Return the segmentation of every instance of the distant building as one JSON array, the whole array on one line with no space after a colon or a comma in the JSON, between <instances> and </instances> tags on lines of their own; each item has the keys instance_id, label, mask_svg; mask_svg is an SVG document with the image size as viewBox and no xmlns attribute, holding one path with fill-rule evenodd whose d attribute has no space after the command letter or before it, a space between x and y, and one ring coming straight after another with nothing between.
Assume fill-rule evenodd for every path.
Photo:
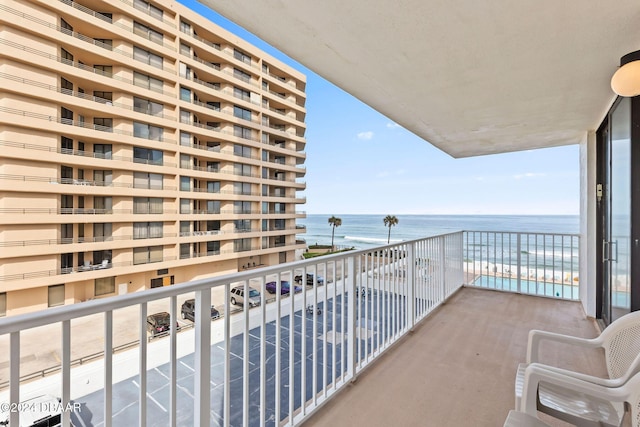
<instances>
[{"instance_id":1,"label":"distant building","mask_svg":"<svg viewBox=\"0 0 640 427\"><path fill-rule=\"evenodd\" d=\"M306 201L297 193L304 190L305 76L175 1L4 0L0 20L0 317L93 299L294 260L295 251L306 247L295 235L305 231L295 221L306 216L295 208Z\"/></svg>"}]
</instances>

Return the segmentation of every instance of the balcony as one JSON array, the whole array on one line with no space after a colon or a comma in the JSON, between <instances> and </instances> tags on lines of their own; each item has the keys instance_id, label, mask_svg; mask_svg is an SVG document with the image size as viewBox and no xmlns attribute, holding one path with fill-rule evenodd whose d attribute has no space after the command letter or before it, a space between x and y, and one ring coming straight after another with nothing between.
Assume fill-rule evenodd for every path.
<instances>
[{"instance_id":1,"label":"balcony","mask_svg":"<svg viewBox=\"0 0 640 427\"><path fill-rule=\"evenodd\" d=\"M83 410L63 412L65 423L119 425L295 425L306 419L310 425L342 425L365 421L370 425L471 425L500 425L514 404L513 385L517 364L525 359L527 331L534 328L587 336L598 334L595 324L586 318L578 300L579 236L531 233L457 232L368 250L354 251L191 282L0 319L0 345L10 350L0 356L0 402L19 402L43 393L60 396L63 402L79 403ZM597 354L575 359L557 349L549 349L550 362L598 373L603 366ZM159 311L168 311L179 326L159 336L147 336L146 315ZM231 289L237 286L254 289L261 293L257 307L230 305ZM196 298L195 322L179 320L180 305L185 298ZM294 284L296 276L308 277L293 294L280 287L284 280ZM222 317L211 321L209 309L213 302ZM545 254L537 260L522 256L526 246L531 254ZM38 352L47 354L52 363L45 367ZM267 282L276 282L276 293L267 293ZM75 367L88 354L96 361ZM11 423L18 423L19 413L11 413ZM78 345L83 332L92 338Z\"/></svg>"}]
</instances>

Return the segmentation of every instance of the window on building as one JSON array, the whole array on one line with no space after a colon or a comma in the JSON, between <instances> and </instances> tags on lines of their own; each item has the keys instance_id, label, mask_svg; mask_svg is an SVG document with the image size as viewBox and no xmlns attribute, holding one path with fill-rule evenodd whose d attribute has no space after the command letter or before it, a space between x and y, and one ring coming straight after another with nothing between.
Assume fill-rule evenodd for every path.
<instances>
[{"instance_id":1,"label":"window on building","mask_svg":"<svg viewBox=\"0 0 640 427\"><path fill-rule=\"evenodd\" d=\"M234 251L236 252L249 251L252 249L251 244L251 238L245 238L243 239L235 239L234 242Z\"/></svg>"},{"instance_id":2,"label":"window on building","mask_svg":"<svg viewBox=\"0 0 640 427\"><path fill-rule=\"evenodd\" d=\"M72 183L73 175L73 168L66 166L62 165L61 168L61 177L62 183L66 183L68 184Z\"/></svg>"},{"instance_id":3,"label":"window on building","mask_svg":"<svg viewBox=\"0 0 640 427\"><path fill-rule=\"evenodd\" d=\"M112 213L113 206L112 205L112 197L94 196L94 208L97 212L95 213Z\"/></svg>"},{"instance_id":4,"label":"window on building","mask_svg":"<svg viewBox=\"0 0 640 427\"><path fill-rule=\"evenodd\" d=\"M163 40L163 34L160 32L152 28L138 22L134 20L133 32L138 35L157 43L162 44Z\"/></svg>"},{"instance_id":5,"label":"window on building","mask_svg":"<svg viewBox=\"0 0 640 427\"><path fill-rule=\"evenodd\" d=\"M136 265L149 263L160 262L163 260L163 246L151 246L147 247L135 248L133 250L133 264Z\"/></svg>"},{"instance_id":6,"label":"window on building","mask_svg":"<svg viewBox=\"0 0 640 427\"><path fill-rule=\"evenodd\" d=\"M183 243L185 244L180 244L180 259L186 259L190 258L190 251L191 245L188 243Z\"/></svg>"},{"instance_id":7,"label":"window on building","mask_svg":"<svg viewBox=\"0 0 640 427\"><path fill-rule=\"evenodd\" d=\"M61 224L61 243L65 244L72 243L73 241L73 224Z\"/></svg>"},{"instance_id":8,"label":"window on building","mask_svg":"<svg viewBox=\"0 0 640 427\"><path fill-rule=\"evenodd\" d=\"M157 150L140 147L134 147L133 159L135 163L141 163L155 165L163 165L163 150Z\"/></svg>"},{"instance_id":9,"label":"window on building","mask_svg":"<svg viewBox=\"0 0 640 427\"><path fill-rule=\"evenodd\" d=\"M250 214L251 212L251 202L247 201L235 201L234 204L234 214Z\"/></svg>"},{"instance_id":10,"label":"window on building","mask_svg":"<svg viewBox=\"0 0 640 427\"><path fill-rule=\"evenodd\" d=\"M218 181L207 181L206 186L207 184L207 192L212 193L219 193L220 191L220 182Z\"/></svg>"},{"instance_id":11,"label":"window on building","mask_svg":"<svg viewBox=\"0 0 640 427\"><path fill-rule=\"evenodd\" d=\"M234 116L245 120L251 121L252 115L252 111L248 109L243 108L236 105L234 105Z\"/></svg>"},{"instance_id":12,"label":"window on building","mask_svg":"<svg viewBox=\"0 0 640 427\"><path fill-rule=\"evenodd\" d=\"M181 131L180 134L180 145L183 146L191 146L192 142L192 136L190 133Z\"/></svg>"},{"instance_id":13,"label":"window on building","mask_svg":"<svg viewBox=\"0 0 640 427\"><path fill-rule=\"evenodd\" d=\"M0 295L0 317L2 317L6 316L7 312L7 293L5 292L1 292Z\"/></svg>"},{"instance_id":14,"label":"window on building","mask_svg":"<svg viewBox=\"0 0 640 427\"><path fill-rule=\"evenodd\" d=\"M93 94L95 100L99 102L107 103L112 102L113 98L113 94L112 92L100 91L94 91Z\"/></svg>"},{"instance_id":15,"label":"window on building","mask_svg":"<svg viewBox=\"0 0 640 427\"><path fill-rule=\"evenodd\" d=\"M109 77L113 76L113 67L109 65L94 65L93 67L95 72L102 75Z\"/></svg>"},{"instance_id":16,"label":"window on building","mask_svg":"<svg viewBox=\"0 0 640 427\"><path fill-rule=\"evenodd\" d=\"M252 156L252 151L251 147L246 146L238 144L234 144L234 155L249 158L253 157Z\"/></svg>"},{"instance_id":17,"label":"window on building","mask_svg":"<svg viewBox=\"0 0 640 427\"><path fill-rule=\"evenodd\" d=\"M221 107L221 106L220 102L213 101L209 101L205 103L207 107L216 111L220 111Z\"/></svg>"},{"instance_id":18,"label":"window on building","mask_svg":"<svg viewBox=\"0 0 640 427\"><path fill-rule=\"evenodd\" d=\"M48 307L52 307L64 305L65 301L65 287L64 283L59 285L54 285L48 286Z\"/></svg>"},{"instance_id":19,"label":"window on building","mask_svg":"<svg viewBox=\"0 0 640 427\"><path fill-rule=\"evenodd\" d=\"M134 205L133 214L163 214L163 198L153 198L135 197L134 200Z\"/></svg>"},{"instance_id":20,"label":"window on building","mask_svg":"<svg viewBox=\"0 0 640 427\"><path fill-rule=\"evenodd\" d=\"M219 172L220 170L220 164L219 162L215 162L207 161L207 171L210 172Z\"/></svg>"},{"instance_id":21,"label":"window on building","mask_svg":"<svg viewBox=\"0 0 640 427\"><path fill-rule=\"evenodd\" d=\"M158 79L145 74L134 71L134 77L133 81L136 86L144 88L157 92L163 92L164 83L163 80Z\"/></svg>"},{"instance_id":22,"label":"window on building","mask_svg":"<svg viewBox=\"0 0 640 427\"><path fill-rule=\"evenodd\" d=\"M101 131L112 132L113 130L113 119L111 118L94 118L93 120L94 124L94 128Z\"/></svg>"},{"instance_id":23,"label":"window on building","mask_svg":"<svg viewBox=\"0 0 640 427\"><path fill-rule=\"evenodd\" d=\"M161 141L163 138L163 128L144 123L138 122L134 122L134 136L151 140Z\"/></svg>"},{"instance_id":24,"label":"window on building","mask_svg":"<svg viewBox=\"0 0 640 427\"><path fill-rule=\"evenodd\" d=\"M112 39L95 38L94 40L94 44L103 48L110 50L112 50L113 44L113 43Z\"/></svg>"},{"instance_id":25,"label":"window on building","mask_svg":"<svg viewBox=\"0 0 640 427\"><path fill-rule=\"evenodd\" d=\"M62 32L66 33L67 34L71 34L73 31L73 27L66 21L62 18L60 18L60 25Z\"/></svg>"},{"instance_id":26,"label":"window on building","mask_svg":"<svg viewBox=\"0 0 640 427\"><path fill-rule=\"evenodd\" d=\"M65 78L61 77L61 81L60 85L61 89L61 92L65 94L72 94L73 92L73 83Z\"/></svg>"},{"instance_id":27,"label":"window on building","mask_svg":"<svg viewBox=\"0 0 640 427\"><path fill-rule=\"evenodd\" d=\"M251 78L251 75L248 73L242 70L235 68L233 73L235 77L242 80L246 82L250 82Z\"/></svg>"},{"instance_id":28,"label":"window on building","mask_svg":"<svg viewBox=\"0 0 640 427\"><path fill-rule=\"evenodd\" d=\"M191 209L192 200L190 199L180 199L180 213L183 214L188 214L192 213L192 207Z\"/></svg>"},{"instance_id":29,"label":"window on building","mask_svg":"<svg viewBox=\"0 0 640 427\"><path fill-rule=\"evenodd\" d=\"M115 277L106 277L102 278L95 279L94 286L94 295L97 296L107 295L115 293Z\"/></svg>"},{"instance_id":30,"label":"window on building","mask_svg":"<svg viewBox=\"0 0 640 427\"><path fill-rule=\"evenodd\" d=\"M206 230L209 231L219 231L221 226L221 222L218 220L211 220L206 222Z\"/></svg>"},{"instance_id":31,"label":"window on building","mask_svg":"<svg viewBox=\"0 0 640 427\"><path fill-rule=\"evenodd\" d=\"M251 221L249 220L235 220L234 223L236 232L247 232L251 231Z\"/></svg>"},{"instance_id":32,"label":"window on building","mask_svg":"<svg viewBox=\"0 0 640 427\"><path fill-rule=\"evenodd\" d=\"M251 64L251 56L250 56L244 52L238 49L234 49L234 58L235 58L247 64Z\"/></svg>"},{"instance_id":33,"label":"window on building","mask_svg":"<svg viewBox=\"0 0 640 427\"><path fill-rule=\"evenodd\" d=\"M112 223L93 223L93 232L94 240L97 242L109 241L112 240Z\"/></svg>"},{"instance_id":34,"label":"window on building","mask_svg":"<svg viewBox=\"0 0 640 427\"><path fill-rule=\"evenodd\" d=\"M252 131L250 128L244 127L245 126L234 125L234 136L245 139L252 139Z\"/></svg>"},{"instance_id":35,"label":"window on building","mask_svg":"<svg viewBox=\"0 0 640 427\"><path fill-rule=\"evenodd\" d=\"M61 153L66 154L73 154L73 139L63 136L61 136Z\"/></svg>"},{"instance_id":36,"label":"window on building","mask_svg":"<svg viewBox=\"0 0 640 427\"><path fill-rule=\"evenodd\" d=\"M214 200L207 200L206 203L206 209L207 213L214 214L220 214L220 209L221 205L220 201Z\"/></svg>"},{"instance_id":37,"label":"window on building","mask_svg":"<svg viewBox=\"0 0 640 427\"><path fill-rule=\"evenodd\" d=\"M188 23L184 21L181 21L180 24L180 30L185 33L190 34L192 33L191 25Z\"/></svg>"},{"instance_id":38,"label":"window on building","mask_svg":"<svg viewBox=\"0 0 640 427\"><path fill-rule=\"evenodd\" d=\"M133 0L133 4L136 9L143 11L153 17L162 21L163 17L163 10L143 0Z\"/></svg>"},{"instance_id":39,"label":"window on building","mask_svg":"<svg viewBox=\"0 0 640 427\"><path fill-rule=\"evenodd\" d=\"M143 172L134 172L134 188L149 189L156 190L163 189L163 174L158 174Z\"/></svg>"},{"instance_id":40,"label":"window on building","mask_svg":"<svg viewBox=\"0 0 640 427\"><path fill-rule=\"evenodd\" d=\"M134 231L133 238L136 239L163 238L163 222L135 222L134 225Z\"/></svg>"},{"instance_id":41,"label":"window on building","mask_svg":"<svg viewBox=\"0 0 640 427\"><path fill-rule=\"evenodd\" d=\"M73 123L73 111L70 110L64 107L61 107L61 123L66 124L72 125Z\"/></svg>"},{"instance_id":42,"label":"window on building","mask_svg":"<svg viewBox=\"0 0 640 427\"><path fill-rule=\"evenodd\" d=\"M240 163L235 163L234 166L234 174L241 176L252 176L251 170L251 165L244 164Z\"/></svg>"},{"instance_id":43,"label":"window on building","mask_svg":"<svg viewBox=\"0 0 640 427\"><path fill-rule=\"evenodd\" d=\"M180 87L180 98L181 100L191 102L191 90L187 88L184 87Z\"/></svg>"},{"instance_id":44,"label":"window on building","mask_svg":"<svg viewBox=\"0 0 640 427\"><path fill-rule=\"evenodd\" d=\"M107 159L111 159L112 157L112 145L110 144L94 144L94 157L99 158Z\"/></svg>"},{"instance_id":45,"label":"window on building","mask_svg":"<svg viewBox=\"0 0 640 427\"><path fill-rule=\"evenodd\" d=\"M74 59L73 55L69 52L63 48L61 48L61 55L62 61L63 63L72 64Z\"/></svg>"},{"instance_id":46,"label":"window on building","mask_svg":"<svg viewBox=\"0 0 640 427\"><path fill-rule=\"evenodd\" d=\"M283 219L278 219L274 220L274 228L277 230L284 230L285 228L285 220Z\"/></svg>"},{"instance_id":47,"label":"window on building","mask_svg":"<svg viewBox=\"0 0 640 427\"><path fill-rule=\"evenodd\" d=\"M251 100L251 96L249 91L236 87L234 87L234 96L238 98L246 101L250 101Z\"/></svg>"},{"instance_id":48,"label":"window on building","mask_svg":"<svg viewBox=\"0 0 640 427\"><path fill-rule=\"evenodd\" d=\"M234 194L239 195L251 195L251 183L235 182L234 185Z\"/></svg>"},{"instance_id":49,"label":"window on building","mask_svg":"<svg viewBox=\"0 0 640 427\"><path fill-rule=\"evenodd\" d=\"M95 183L95 185L110 186L112 185L113 175L113 171L111 170L94 170L93 174Z\"/></svg>"},{"instance_id":50,"label":"window on building","mask_svg":"<svg viewBox=\"0 0 640 427\"><path fill-rule=\"evenodd\" d=\"M208 255L216 255L220 254L220 242L218 241L208 241L210 242L206 242L207 254Z\"/></svg>"},{"instance_id":51,"label":"window on building","mask_svg":"<svg viewBox=\"0 0 640 427\"><path fill-rule=\"evenodd\" d=\"M140 112L146 114L160 117L163 115L164 105L160 103L154 102L150 100L137 97L134 97L134 111Z\"/></svg>"},{"instance_id":52,"label":"window on building","mask_svg":"<svg viewBox=\"0 0 640 427\"><path fill-rule=\"evenodd\" d=\"M180 191L191 191L191 178L187 176L181 176L180 179Z\"/></svg>"},{"instance_id":53,"label":"window on building","mask_svg":"<svg viewBox=\"0 0 640 427\"><path fill-rule=\"evenodd\" d=\"M61 273L64 274L72 273L73 271L73 253L64 253L60 255L61 265L60 263L61 269Z\"/></svg>"}]
</instances>

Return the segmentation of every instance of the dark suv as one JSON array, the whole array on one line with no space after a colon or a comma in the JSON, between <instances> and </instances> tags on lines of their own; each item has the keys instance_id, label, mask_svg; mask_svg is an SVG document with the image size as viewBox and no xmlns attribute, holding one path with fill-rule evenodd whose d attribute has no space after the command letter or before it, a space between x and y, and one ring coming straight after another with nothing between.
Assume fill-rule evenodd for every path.
<instances>
[{"instance_id":1,"label":"dark suv","mask_svg":"<svg viewBox=\"0 0 640 427\"><path fill-rule=\"evenodd\" d=\"M313 286L314 276L312 273L307 273L306 276L306 284L310 286ZM317 279L317 285L321 286L324 285L324 279L322 276L318 276ZM294 281L297 283L301 284L302 282L302 275L298 275L294 277Z\"/></svg>"},{"instance_id":2,"label":"dark suv","mask_svg":"<svg viewBox=\"0 0 640 427\"><path fill-rule=\"evenodd\" d=\"M160 312L147 316L147 331L150 332L153 337L157 335L162 334L169 331L170 327L170 314L167 312Z\"/></svg>"},{"instance_id":3,"label":"dark suv","mask_svg":"<svg viewBox=\"0 0 640 427\"><path fill-rule=\"evenodd\" d=\"M190 320L194 323L195 313L195 299L189 299L185 300L181 307L182 319L186 319ZM216 319L220 317L220 312L211 305L211 319Z\"/></svg>"}]
</instances>

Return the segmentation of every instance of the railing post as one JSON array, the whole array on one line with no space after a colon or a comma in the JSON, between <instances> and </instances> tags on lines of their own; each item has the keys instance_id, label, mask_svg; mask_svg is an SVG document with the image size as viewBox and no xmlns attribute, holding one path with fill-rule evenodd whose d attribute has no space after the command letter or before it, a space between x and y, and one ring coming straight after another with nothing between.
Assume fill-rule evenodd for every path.
<instances>
[{"instance_id":1,"label":"railing post","mask_svg":"<svg viewBox=\"0 0 640 427\"><path fill-rule=\"evenodd\" d=\"M415 324L416 302L416 287L415 278L417 277L416 273L416 268L415 245L418 243L413 243L406 246L406 260L408 264L407 273L407 282L408 286L407 293L408 322L409 320L408 329L412 330Z\"/></svg>"},{"instance_id":2,"label":"railing post","mask_svg":"<svg viewBox=\"0 0 640 427\"><path fill-rule=\"evenodd\" d=\"M62 402L63 408L66 408L70 401L70 384L71 372L70 370L71 354L70 346L71 340L70 320L66 320L61 323L62 327L62 358L61 362ZM70 411L63 411L62 416L62 426L67 427L71 425L71 415Z\"/></svg>"},{"instance_id":3,"label":"railing post","mask_svg":"<svg viewBox=\"0 0 640 427\"><path fill-rule=\"evenodd\" d=\"M105 427L111 427L113 415L112 410L113 366L113 311L109 310L104 313L104 423Z\"/></svg>"},{"instance_id":4,"label":"railing post","mask_svg":"<svg viewBox=\"0 0 640 427\"><path fill-rule=\"evenodd\" d=\"M10 332L10 380L9 403L17 406L20 401L20 332ZM9 411L9 425L14 426L19 425L19 411Z\"/></svg>"},{"instance_id":5,"label":"railing post","mask_svg":"<svg viewBox=\"0 0 640 427\"><path fill-rule=\"evenodd\" d=\"M211 290L209 289L195 291L195 311L194 315L195 325L195 361L194 390L196 398L194 400L194 426L206 427L210 425L210 394L211 386L210 382L211 372ZM225 312L225 322L229 321L227 314ZM231 344L227 340L224 345L227 347ZM224 421L227 426L229 422L227 417ZM170 320L174 322L175 318Z\"/></svg>"},{"instance_id":6,"label":"railing post","mask_svg":"<svg viewBox=\"0 0 640 427\"><path fill-rule=\"evenodd\" d=\"M345 288L348 292L347 323L347 373L349 378L353 381L355 380L357 339L356 334L356 324L358 316L356 302L357 304L356 279L356 260L354 256L352 256L347 259L347 268L348 272L343 279L345 284Z\"/></svg>"},{"instance_id":7,"label":"railing post","mask_svg":"<svg viewBox=\"0 0 640 427\"><path fill-rule=\"evenodd\" d=\"M439 277L441 285L441 289L442 301L447 298L445 279L446 281L446 276L445 272L446 272L445 264L446 260L445 247L445 240L444 236L438 236L439 256Z\"/></svg>"},{"instance_id":8,"label":"railing post","mask_svg":"<svg viewBox=\"0 0 640 427\"><path fill-rule=\"evenodd\" d=\"M517 291L518 293L522 293L521 288L521 256L522 252L521 243L521 233L517 233L517 240L516 244L517 252L517 266L516 270L517 278Z\"/></svg>"}]
</instances>

